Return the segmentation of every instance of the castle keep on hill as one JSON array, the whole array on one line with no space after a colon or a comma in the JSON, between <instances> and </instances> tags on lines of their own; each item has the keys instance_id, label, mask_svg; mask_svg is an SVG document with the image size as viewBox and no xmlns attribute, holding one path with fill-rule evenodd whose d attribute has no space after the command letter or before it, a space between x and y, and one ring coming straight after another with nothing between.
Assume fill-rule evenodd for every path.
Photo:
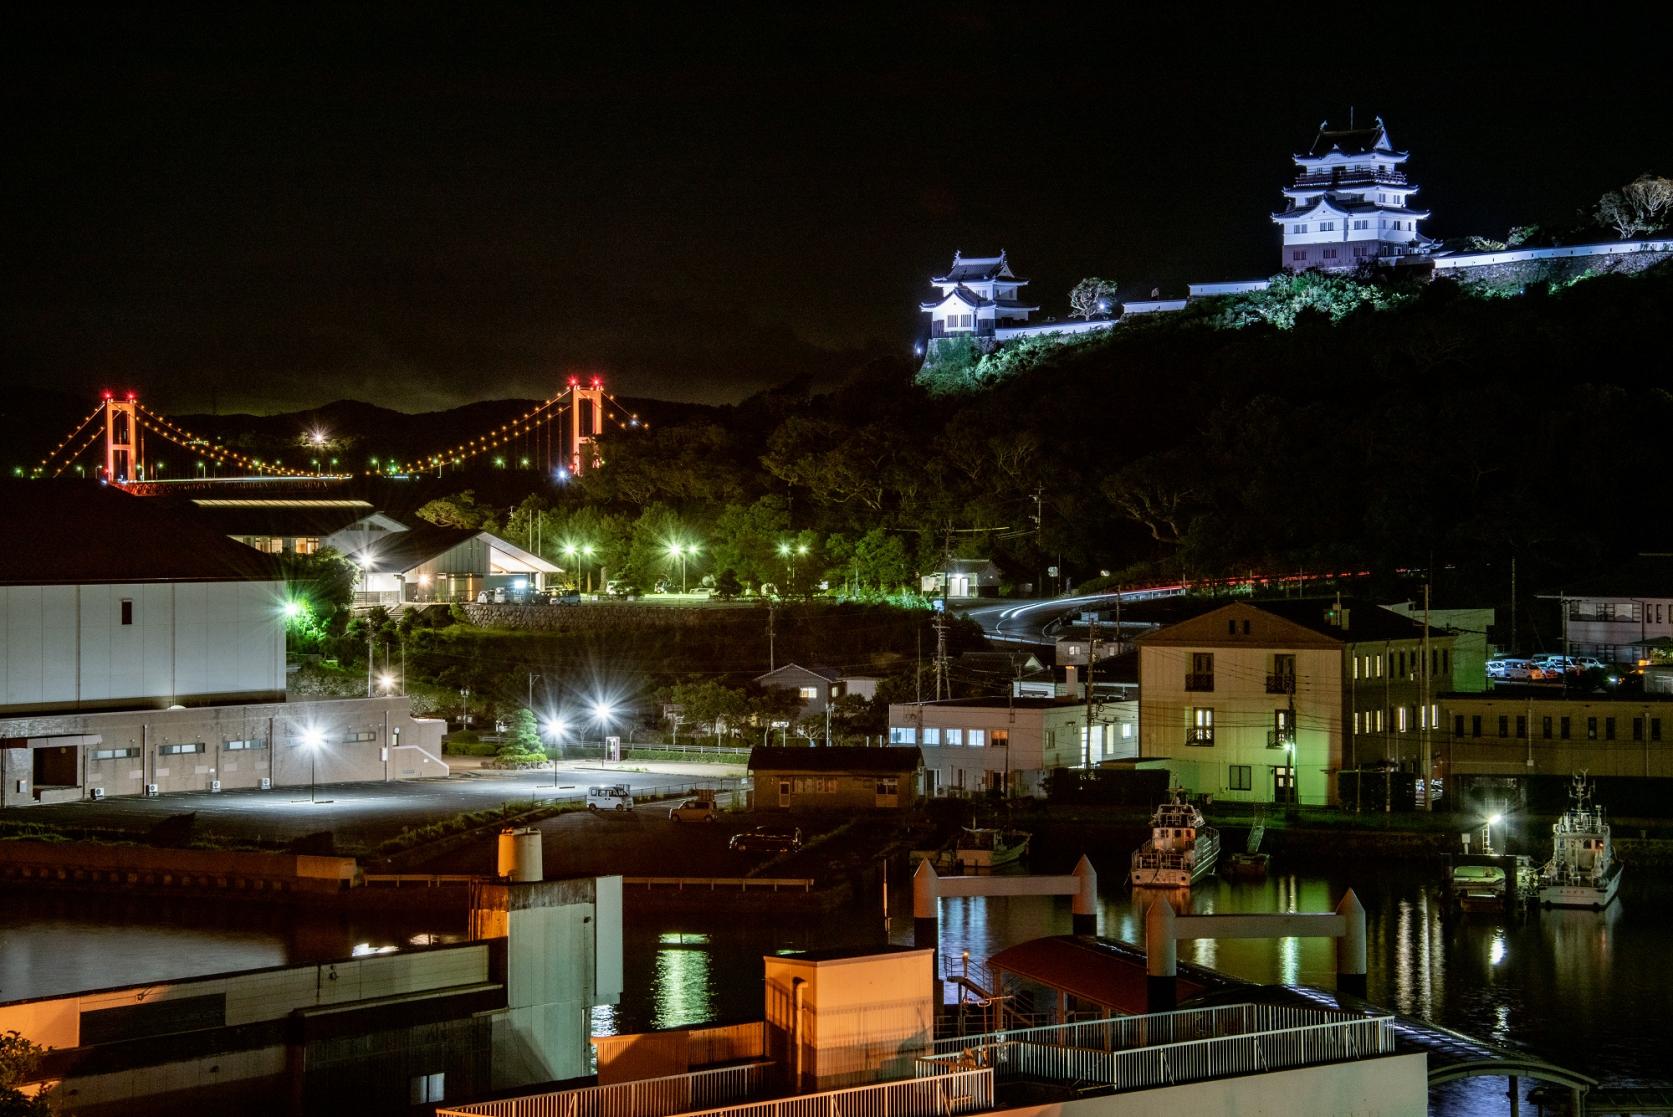
<instances>
[{"instance_id":1,"label":"castle keep on hill","mask_svg":"<svg viewBox=\"0 0 1673 1117\"><path fill-rule=\"evenodd\" d=\"M1370 128L1333 130L1323 122L1309 152L1292 156L1298 170L1294 182L1282 190L1288 201L1287 208L1271 217L1281 228L1283 246L1281 268L1292 270L1349 270L1366 262L1426 252L1434 243L1417 232L1417 226L1430 212L1409 207L1409 197L1419 189L1409 184L1402 168L1409 154L1393 149L1380 116Z\"/></svg>"}]
</instances>

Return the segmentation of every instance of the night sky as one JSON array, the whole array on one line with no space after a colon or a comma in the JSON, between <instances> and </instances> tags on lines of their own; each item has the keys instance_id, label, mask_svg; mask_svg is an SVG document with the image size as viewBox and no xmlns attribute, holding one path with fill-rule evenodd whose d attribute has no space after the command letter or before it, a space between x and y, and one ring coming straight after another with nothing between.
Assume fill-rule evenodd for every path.
<instances>
[{"instance_id":1,"label":"night sky","mask_svg":"<svg viewBox=\"0 0 1673 1117\"><path fill-rule=\"evenodd\" d=\"M956 247L974 255L1005 247L1047 313L1064 313L1066 289L1083 274L1114 276L1129 293L1276 271L1278 190L1320 121L1383 115L1433 216L1430 235L1502 234L1513 222L1571 222L1603 192L1646 170L1673 175L1665 67L1634 44L1661 49L1669 27L1642 17L1591 26L1577 10L1547 32L1496 5L1508 22L1467 25L1406 5L1371 8L1268 7L1264 16L1143 22L1124 4L1082 19L1037 16L1030 6L702 6L673 17L668 7L396 5L10 10L5 37L4 243L0 247L4 380L88 395L107 384L136 387L164 411L277 411L354 397L413 412L479 399L550 394L567 371L601 371L622 394L724 403L800 374L828 382L875 354L908 352L921 323L915 305Z\"/></svg>"}]
</instances>

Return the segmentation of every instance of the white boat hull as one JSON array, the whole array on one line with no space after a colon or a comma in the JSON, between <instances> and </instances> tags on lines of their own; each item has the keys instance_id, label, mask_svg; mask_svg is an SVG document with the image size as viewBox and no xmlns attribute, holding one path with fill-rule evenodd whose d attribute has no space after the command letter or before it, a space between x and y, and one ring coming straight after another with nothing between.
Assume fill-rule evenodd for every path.
<instances>
[{"instance_id":1,"label":"white boat hull","mask_svg":"<svg viewBox=\"0 0 1673 1117\"><path fill-rule=\"evenodd\" d=\"M1543 907L1571 907L1601 909L1611 903L1617 894L1621 873L1617 868L1596 885L1586 884L1546 884L1541 886L1538 895L1538 901Z\"/></svg>"}]
</instances>

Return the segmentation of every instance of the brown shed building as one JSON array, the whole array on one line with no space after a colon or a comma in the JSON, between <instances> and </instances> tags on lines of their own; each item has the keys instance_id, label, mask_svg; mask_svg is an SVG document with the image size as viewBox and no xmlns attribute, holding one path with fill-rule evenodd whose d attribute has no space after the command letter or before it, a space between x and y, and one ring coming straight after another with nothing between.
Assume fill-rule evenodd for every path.
<instances>
[{"instance_id":1,"label":"brown shed building","mask_svg":"<svg viewBox=\"0 0 1673 1117\"><path fill-rule=\"evenodd\" d=\"M758 747L752 750L748 766L754 782L753 810L845 808L859 810L907 810L916 805L919 795L918 774L922 768L922 754L918 748L806 747Z\"/></svg>"}]
</instances>

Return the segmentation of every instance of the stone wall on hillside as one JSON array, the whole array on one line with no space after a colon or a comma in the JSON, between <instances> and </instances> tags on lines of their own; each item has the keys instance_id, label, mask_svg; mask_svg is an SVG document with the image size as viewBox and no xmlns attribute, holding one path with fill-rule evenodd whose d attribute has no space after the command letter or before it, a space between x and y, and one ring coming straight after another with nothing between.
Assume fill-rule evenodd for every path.
<instances>
[{"instance_id":1,"label":"stone wall on hillside","mask_svg":"<svg viewBox=\"0 0 1673 1117\"><path fill-rule=\"evenodd\" d=\"M1642 251L1629 254L1578 256L1549 259L1514 260L1437 271L1436 278L1452 278L1468 285L1518 293L1530 285L1545 283L1563 284L1588 275L1636 274L1673 258L1673 251Z\"/></svg>"},{"instance_id":2,"label":"stone wall on hillside","mask_svg":"<svg viewBox=\"0 0 1673 1117\"><path fill-rule=\"evenodd\" d=\"M749 622L751 614L765 609L765 604L741 603L715 604L700 606L673 606L623 602L566 606L469 604L463 606L471 623L480 627L545 632L564 632L664 628L691 628Z\"/></svg>"}]
</instances>

